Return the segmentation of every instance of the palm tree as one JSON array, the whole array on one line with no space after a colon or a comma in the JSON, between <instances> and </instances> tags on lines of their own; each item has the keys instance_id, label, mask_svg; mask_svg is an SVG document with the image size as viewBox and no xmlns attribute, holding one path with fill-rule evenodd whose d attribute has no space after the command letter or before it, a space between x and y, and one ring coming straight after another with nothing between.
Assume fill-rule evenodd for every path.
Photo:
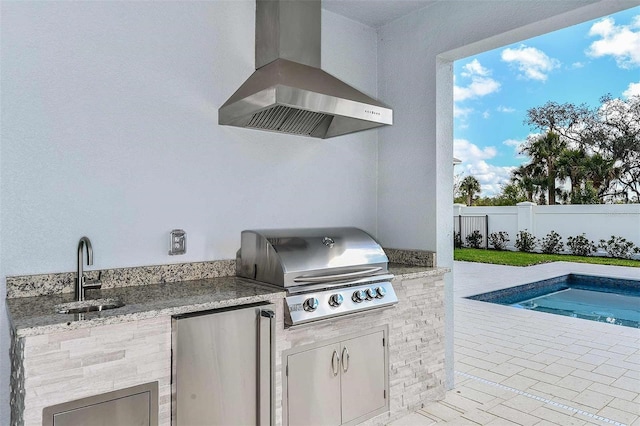
<instances>
[{"instance_id":1,"label":"palm tree","mask_svg":"<svg viewBox=\"0 0 640 426\"><path fill-rule=\"evenodd\" d=\"M618 178L620 172L619 168L615 167L615 161L604 158L602 155L597 153L589 157L586 163L586 178L593 186L593 187L597 192L599 198L603 198L613 181Z\"/></svg>"},{"instance_id":2,"label":"palm tree","mask_svg":"<svg viewBox=\"0 0 640 426\"><path fill-rule=\"evenodd\" d=\"M516 185L524 192L527 201L533 202L535 197L539 195L544 186L544 180L542 177L542 170L537 164L527 164L525 165L521 165L512 172L511 181Z\"/></svg>"},{"instance_id":3,"label":"palm tree","mask_svg":"<svg viewBox=\"0 0 640 426\"><path fill-rule=\"evenodd\" d=\"M531 157L531 164L540 166L546 177L546 182L545 186L548 193L547 198L550 205L556 204L555 200L556 194L556 184L557 170L556 168L557 158L566 147L566 142L563 141L558 134L548 130L546 134L533 138L529 139L521 151Z\"/></svg>"},{"instance_id":4,"label":"palm tree","mask_svg":"<svg viewBox=\"0 0 640 426\"><path fill-rule=\"evenodd\" d=\"M589 158L583 149L572 149L568 148L561 152L557 159L557 177L563 180L569 178L571 187L570 196L577 195L581 190L581 186L586 177L587 169L586 171Z\"/></svg>"},{"instance_id":5,"label":"palm tree","mask_svg":"<svg viewBox=\"0 0 640 426\"><path fill-rule=\"evenodd\" d=\"M467 200L467 206L471 206L473 200L476 193L480 194L481 190L480 184L477 179L473 176L469 175L464 178L460 183L460 190L461 194L465 196Z\"/></svg>"}]
</instances>

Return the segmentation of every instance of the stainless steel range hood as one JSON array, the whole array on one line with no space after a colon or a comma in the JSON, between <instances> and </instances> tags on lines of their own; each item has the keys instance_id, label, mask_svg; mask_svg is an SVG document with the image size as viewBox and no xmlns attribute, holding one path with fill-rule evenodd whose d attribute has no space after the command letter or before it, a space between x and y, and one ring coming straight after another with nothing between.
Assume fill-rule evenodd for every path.
<instances>
[{"instance_id":1,"label":"stainless steel range hood","mask_svg":"<svg viewBox=\"0 0 640 426\"><path fill-rule=\"evenodd\" d=\"M219 110L219 124L323 138L327 138L392 124L393 118L392 110L380 102L368 96L320 69L321 11L321 0L256 0L256 70Z\"/></svg>"}]
</instances>

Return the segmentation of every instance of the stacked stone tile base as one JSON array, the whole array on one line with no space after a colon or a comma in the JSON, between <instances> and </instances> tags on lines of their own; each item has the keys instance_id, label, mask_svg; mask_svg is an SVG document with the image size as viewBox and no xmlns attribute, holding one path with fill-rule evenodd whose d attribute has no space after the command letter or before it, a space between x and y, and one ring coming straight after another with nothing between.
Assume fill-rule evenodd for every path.
<instances>
[{"instance_id":1,"label":"stacked stone tile base","mask_svg":"<svg viewBox=\"0 0 640 426\"><path fill-rule=\"evenodd\" d=\"M15 365L16 378L12 378L12 425L42 425L42 411L44 407L158 380L159 390L159 425L170 425L171 405L171 317L160 317L154 319L131 322L14 339L12 359Z\"/></svg>"}]
</instances>

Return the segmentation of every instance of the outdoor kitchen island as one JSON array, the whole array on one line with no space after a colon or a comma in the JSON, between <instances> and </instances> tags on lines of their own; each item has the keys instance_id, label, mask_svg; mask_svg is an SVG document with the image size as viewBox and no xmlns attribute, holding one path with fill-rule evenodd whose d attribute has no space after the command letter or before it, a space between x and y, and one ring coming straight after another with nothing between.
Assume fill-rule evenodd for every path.
<instances>
[{"instance_id":1,"label":"outdoor kitchen island","mask_svg":"<svg viewBox=\"0 0 640 426\"><path fill-rule=\"evenodd\" d=\"M7 304L11 322L12 340L11 410L13 424L42 425L43 409L49 406L152 382L158 382L158 425L171 425L171 323L173 315L266 302L275 304L275 425L287 424L287 382L286 367L287 357L307 348L313 349L342 340L382 331L385 341L385 363L388 367L385 409L363 424L384 424L418 409L423 403L444 398L444 274L446 269L433 267L434 253L385 249L390 259L389 271L396 276L391 280L399 301L395 306L289 328L284 327L284 293L277 289L232 276L232 261L224 261L224 268L217 262L209 262L220 270L211 278L195 280L185 271L190 265L169 265L168 270L179 271L180 281L170 283L170 274L165 275L163 284L143 284L137 275L142 268L103 271L103 289L90 293L88 297L120 297L126 304L122 308L79 315L53 314L55 304L71 300L68 278L51 276L12 277L7 280L8 294ZM114 283L126 277L137 285L126 287ZM38 295L33 289L47 287L47 295ZM352 355L347 367L356 369L356 358Z\"/></svg>"}]
</instances>

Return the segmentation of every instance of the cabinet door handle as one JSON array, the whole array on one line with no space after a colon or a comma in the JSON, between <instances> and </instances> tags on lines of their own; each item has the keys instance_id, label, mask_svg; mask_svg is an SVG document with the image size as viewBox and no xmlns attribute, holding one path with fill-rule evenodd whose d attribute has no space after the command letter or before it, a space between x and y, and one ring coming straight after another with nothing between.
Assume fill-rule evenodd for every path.
<instances>
[{"instance_id":1,"label":"cabinet door handle","mask_svg":"<svg viewBox=\"0 0 640 426\"><path fill-rule=\"evenodd\" d=\"M350 358L348 350L346 346L345 346L342 351L342 362L343 372L347 372L349 368L349 358Z\"/></svg>"},{"instance_id":2,"label":"cabinet door handle","mask_svg":"<svg viewBox=\"0 0 640 426\"><path fill-rule=\"evenodd\" d=\"M334 376L338 376L339 370L340 359L336 350L333 351L332 360L332 371Z\"/></svg>"}]
</instances>

